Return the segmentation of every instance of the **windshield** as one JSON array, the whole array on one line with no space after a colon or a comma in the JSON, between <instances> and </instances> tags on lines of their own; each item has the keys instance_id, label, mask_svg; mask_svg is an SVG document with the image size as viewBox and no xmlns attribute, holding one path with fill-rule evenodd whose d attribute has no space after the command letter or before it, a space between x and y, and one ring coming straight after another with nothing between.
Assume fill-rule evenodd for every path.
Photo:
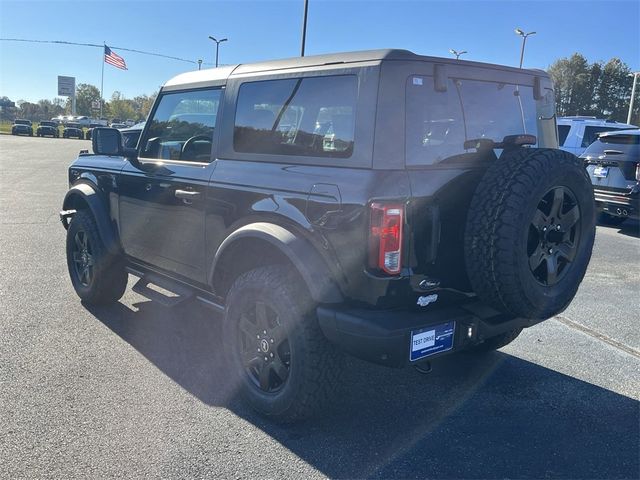
<instances>
[{"instance_id":1,"label":"windshield","mask_svg":"<svg viewBox=\"0 0 640 480\"><path fill-rule=\"evenodd\" d=\"M536 135L540 146L556 146L555 121L552 93L538 102L533 98L533 87L502 83L460 79L449 79L446 91L435 91L433 77L423 76L410 76L406 91L406 165L429 165L469 152L464 149L464 141L474 139L489 139L499 143L507 135L526 133Z\"/></svg>"},{"instance_id":2,"label":"windshield","mask_svg":"<svg viewBox=\"0 0 640 480\"><path fill-rule=\"evenodd\" d=\"M42 122L40 122L40 126L47 127L55 127L55 123L54 122L44 121Z\"/></svg>"},{"instance_id":3,"label":"windshield","mask_svg":"<svg viewBox=\"0 0 640 480\"><path fill-rule=\"evenodd\" d=\"M26 120L15 120L15 122L14 123L18 125L30 125L31 123L30 121Z\"/></svg>"}]
</instances>

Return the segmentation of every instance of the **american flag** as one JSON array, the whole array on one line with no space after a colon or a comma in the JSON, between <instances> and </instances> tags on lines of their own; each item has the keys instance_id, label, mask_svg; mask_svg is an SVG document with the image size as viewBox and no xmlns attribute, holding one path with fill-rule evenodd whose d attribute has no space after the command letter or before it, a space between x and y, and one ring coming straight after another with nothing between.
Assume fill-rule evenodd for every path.
<instances>
[{"instance_id":1,"label":"american flag","mask_svg":"<svg viewBox=\"0 0 640 480\"><path fill-rule=\"evenodd\" d=\"M127 70L126 64L123 58L118 55L105 45L104 48L104 61L109 64L115 66L115 67L123 70Z\"/></svg>"}]
</instances>

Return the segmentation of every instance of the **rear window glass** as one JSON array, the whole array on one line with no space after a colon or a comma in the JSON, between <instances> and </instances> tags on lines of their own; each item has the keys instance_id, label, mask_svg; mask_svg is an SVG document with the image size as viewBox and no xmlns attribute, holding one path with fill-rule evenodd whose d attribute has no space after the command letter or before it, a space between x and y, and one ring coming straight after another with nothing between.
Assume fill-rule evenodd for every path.
<instances>
[{"instance_id":1,"label":"rear window glass","mask_svg":"<svg viewBox=\"0 0 640 480\"><path fill-rule=\"evenodd\" d=\"M610 144L631 145L640 145L640 135L636 134L618 134L614 135L609 135L600 137L600 142Z\"/></svg>"},{"instance_id":2,"label":"rear window glass","mask_svg":"<svg viewBox=\"0 0 640 480\"><path fill-rule=\"evenodd\" d=\"M586 126L584 132L583 139L581 145L583 147L587 147L597 139L599 133L610 131L617 130L615 127L597 126Z\"/></svg>"},{"instance_id":3,"label":"rear window glass","mask_svg":"<svg viewBox=\"0 0 640 480\"><path fill-rule=\"evenodd\" d=\"M352 155L354 143L355 117L355 109L357 97L357 77L353 75L316 77L249 82L242 84L239 91L235 118L234 139L234 150L238 152L266 154L348 158Z\"/></svg>"},{"instance_id":4,"label":"rear window glass","mask_svg":"<svg viewBox=\"0 0 640 480\"><path fill-rule=\"evenodd\" d=\"M569 133L571 127L568 125L558 125L559 145L563 146L566 140Z\"/></svg>"},{"instance_id":5,"label":"rear window glass","mask_svg":"<svg viewBox=\"0 0 640 480\"><path fill-rule=\"evenodd\" d=\"M472 80L449 79L446 91L440 92L435 90L433 77L423 76L410 76L406 90L406 165L426 165L438 163L445 160L474 150L464 150L464 140L481 139L490 139L498 142L508 135L526 133L537 135L537 112L532 87Z\"/></svg>"}]
</instances>

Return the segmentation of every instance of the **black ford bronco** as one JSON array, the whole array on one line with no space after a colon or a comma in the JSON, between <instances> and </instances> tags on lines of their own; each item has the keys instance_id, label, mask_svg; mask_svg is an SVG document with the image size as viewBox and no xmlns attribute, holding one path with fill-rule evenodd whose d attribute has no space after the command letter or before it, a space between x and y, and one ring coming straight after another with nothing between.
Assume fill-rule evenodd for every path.
<instances>
[{"instance_id":1,"label":"black ford bronco","mask_svg":"<svg viewBox=\"0 0 640 480\"><path fill-rule=\"evenodd\" d=\"M589 263L595 232L595 212L592 186L580 159L558 149L552 84L545 72L423 56L397 49L307 57L198 71L177 76L162 87L136 149L123 147L118 129L95 128L92 136L93 154L81 154L69 169L69 187L60 217L67 231L67 263L74 289L86 304L116 302L124 293L129 273L139 278L133 290L170 306L191 298L224 314L224 342L229 368L251 406L266 415L286 422L304 417L328 399L339 378L342 351L385 366L424 365L434 357L461 351L479 352L499 348L514 340L520 331L562 311L572 301Z\"/></svg>"}]
</instances>

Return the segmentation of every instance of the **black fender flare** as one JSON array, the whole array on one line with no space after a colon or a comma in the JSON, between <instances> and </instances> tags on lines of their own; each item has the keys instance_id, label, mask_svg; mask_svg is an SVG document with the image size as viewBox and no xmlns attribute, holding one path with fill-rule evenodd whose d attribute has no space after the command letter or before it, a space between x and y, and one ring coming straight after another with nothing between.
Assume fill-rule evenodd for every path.
<instances>
[{"instance_id":1,"label":"black fender flare","mask_svg":"<svg viewBox=\"0 0 640 480\"><path fill-rule=\"evenodd\" d=\"M76 210L78 199L86 204L94 217L100 237L110 254L117 255L121 254L120 244L116 230L110 218L108 207L97 191L92 185L85 183L79 183L70 188L66 194L63 203L63 210L60 215L62 219L68 216L67 212ZM67 226L63 219L63 225Z\"/></svg>"},{"instance_id":2,"label":"black fender flare","mask_svg":"<svg viewBox=\"0 0 640 480\"><path fill-rule=\"evenodd\" d=\"M216 268L235 243L244 239L251 239L265 241L277 249L292 263L303 279L314 301L321 303L340 303L344 300L339 288L334 280L328 265L315 248L308 240L279 225L265 222L256 222L241 227L231 233L220 245L214 257L208 278L209 284L213 287L216 281Z\"/></svg>"}]
</instances>

